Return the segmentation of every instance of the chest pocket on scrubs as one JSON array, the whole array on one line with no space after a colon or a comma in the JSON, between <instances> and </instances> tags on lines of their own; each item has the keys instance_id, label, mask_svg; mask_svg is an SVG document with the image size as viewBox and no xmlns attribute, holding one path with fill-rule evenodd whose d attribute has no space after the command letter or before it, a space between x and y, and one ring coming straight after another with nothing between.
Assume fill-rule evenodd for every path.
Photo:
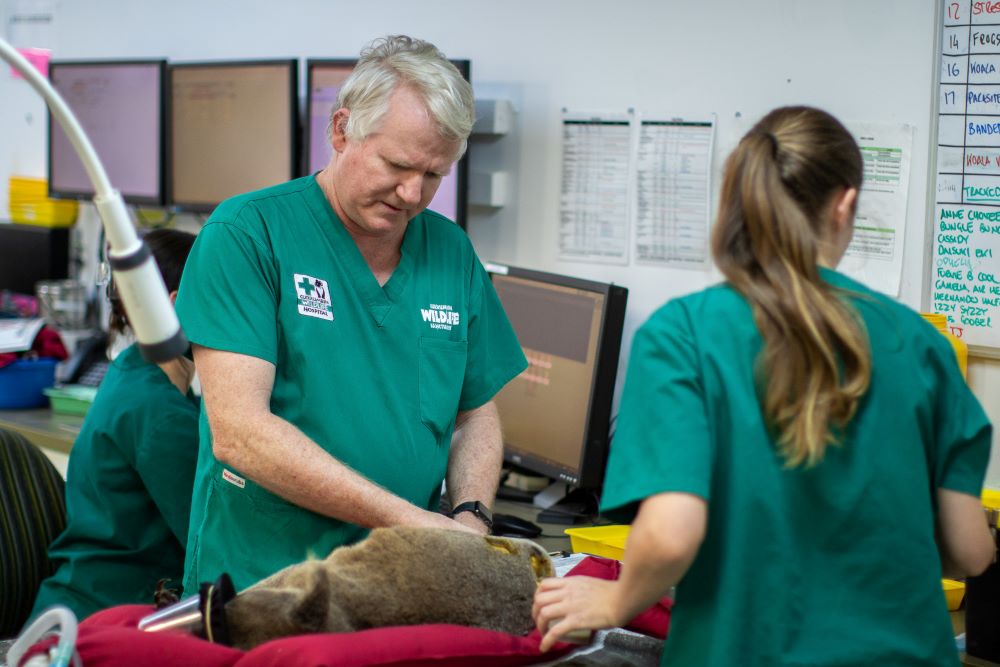
<instances>
[{"instance_id":1,"label":"chest pocket on scrubs","mask_svg":"<svg viewBox=\"0 0 1000 667\"><path fill-rule=\"evenodd\" d=\"M438 438L449 430L456 416L464 379L467 356L467 342L445 340L425 337L420 339L418 389L421 420Z\"/></svg>"}]
</instances>

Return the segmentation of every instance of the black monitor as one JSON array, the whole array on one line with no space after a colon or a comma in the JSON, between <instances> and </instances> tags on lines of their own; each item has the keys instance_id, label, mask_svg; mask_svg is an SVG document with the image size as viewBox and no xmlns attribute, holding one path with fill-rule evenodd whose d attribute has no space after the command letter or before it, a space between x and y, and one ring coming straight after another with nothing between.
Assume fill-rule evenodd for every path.
<instances>
[{"instance_id":1,"label":"black monitor","mask_svg":"<svg viewBox=\"0 0 1000 667\"><path fill-rule=\"evenodd\" d=\"M309 59L307 63L306 107L308 116L305 124L304 139L304 153L305 173L314 173L326 167L332 155L332 149L327 133L330 117L340 89L356 65L357 59ZM449 174L443 179L435 196L428 208L454 221L465 230L466 220L468 177L467 152L454 166ZM467 60L451 60L466 79L470 80L471 63Z\"/></svg>"},{"instance_id":2,"label":"black monitor","mask_svg":"<svg viewBox=\"0 0 1000 667\"><path fill-rule=\"evenodd\" d=\"M165 77L166 60L85 61L55 61L50 64L50 79L54 88L64 99L93 145L113 187L119 190L125 202L158 206L164 202L164 125L163 120L166 101ZM95 191L82 163L63 129L48 112L48 174L49 196L55 198L93 198Z\"/></svg>"},{"instance_id":3,"label":"black monitor","mask_svg":"<svg viewBox=\"0 0 1000 667\"><path fill-rule=\"evenodd\" d=\"M503 427L506 462L565 484L573 494L562 501L565 511L558 504L540 520L563 522L558 515L594 514L604 475L609 445L611 414L628 291L622 286L507 266L487 265L494 287L517 336L530 366L495 396Z\"/></svg>"},{"instance_id":4,"label":"black monitor","mask_svg":"<svg viewBox=\"0 0 1000 667\"><path fill-rule=\"evenodd\" d=\"M228 197L287 181L298 176L298 61L289 59L268 61L235 61L171 64L168 69L170 100L167 129L168 156L167 191L168 203L182 211L207 212Z\"/></svg>"},{"instance_id":5,"label":"black monitor","mask_svg":"<svg viewBox=\"0 0 1000 667\"><path fill-rule=\"evenodd\" d=\"M17 293L35 295L35 284L40 280L63 279L68 278L69 264L69 228L51 228L34 225L12 224L2 223L0 227L0 290L10 290Z\"/></svg>"}]
</instances>

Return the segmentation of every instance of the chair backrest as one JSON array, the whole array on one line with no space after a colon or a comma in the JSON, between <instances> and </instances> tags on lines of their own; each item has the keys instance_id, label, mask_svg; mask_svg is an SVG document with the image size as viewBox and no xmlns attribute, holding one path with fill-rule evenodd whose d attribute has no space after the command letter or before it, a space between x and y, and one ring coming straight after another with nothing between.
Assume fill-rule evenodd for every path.
<instances>
[{"instance_id":1,"label":"chair backrest","mask_svg":"<svg viewBox=\"0 0 1000 667\"><path fill-rule=\"evenodd\" d=\"M42 581L55 571L46 555L49 545L65 529L66 519L64 481L53 465L41 451L18 433L0 429L0 638L15 636L27 620Z\"/></svg>"}]
</instances>

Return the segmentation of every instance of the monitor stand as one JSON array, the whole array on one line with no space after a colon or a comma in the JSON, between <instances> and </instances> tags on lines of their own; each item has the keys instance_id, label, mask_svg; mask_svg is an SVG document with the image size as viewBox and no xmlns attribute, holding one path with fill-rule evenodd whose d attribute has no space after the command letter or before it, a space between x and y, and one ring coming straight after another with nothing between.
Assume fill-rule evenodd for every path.
<instances>
[{"instance_id":1,"label":"monitor stand","mask_svg":"<svg viewBox=\"0 0 1000 667\"><path fill-rule=\"evenodd\" d=\"M579 488L571 490L567 483L557 481L536 494L532 502L536 506L542 508L537 517L537 522L567 525L591 522L598 512L598 506L597 495L592 490Z\"/></svg>"}]
</instances>

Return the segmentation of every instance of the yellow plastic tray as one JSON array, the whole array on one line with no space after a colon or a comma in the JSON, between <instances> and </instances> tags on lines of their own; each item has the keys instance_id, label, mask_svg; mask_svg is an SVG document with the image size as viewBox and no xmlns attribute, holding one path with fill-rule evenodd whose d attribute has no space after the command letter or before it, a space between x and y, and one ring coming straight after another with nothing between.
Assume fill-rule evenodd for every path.
<instances>
[{"instance_id":1,"label":"yellow plastic tray","mask_svg":"<svg viewBox=\"0 0 1000 667\"><path fill-rule=\"evenodd\" d=\"M965 593L965 583L949 579L942 579L942 583L948 610L953 611L958 610L961 606Z\"/></svg>"},{"instance_id":2,"label":"yellow plastic tray","mask_svg":"<svg viewBox=\"0 0 1000 667\"><path fill-rule=\"evenodd\" d=\"M51 200L47 200L33 204L9 204L11 220L16 223L48 227L69 227L75 223L78 213L78 206L76 201L67 202Z\"/></svg>"},{"instance_id":3,"label":"yellow plastic tray","mask_svg":"<svg viewBox=\"0 0 1000 667\"><path fill-rule=\"evenodd\" d=\"M570 538L573 552L582 553L622 560L630 526L626 525L610 525L579 528L569 528L564 531Z\"/></svg>"},{"instance_id":4,"label":"yellow plastic tray","mask_svg":"<svg viewBox=\"0 0 1000 667\"><path fill-rule=\"evenodd\" d=\"M8 188L11 195L26 194L38 194L47 195L47 183L45 178L24 177L12 176L9 179Z\"/></svg>"}]
</instances>

